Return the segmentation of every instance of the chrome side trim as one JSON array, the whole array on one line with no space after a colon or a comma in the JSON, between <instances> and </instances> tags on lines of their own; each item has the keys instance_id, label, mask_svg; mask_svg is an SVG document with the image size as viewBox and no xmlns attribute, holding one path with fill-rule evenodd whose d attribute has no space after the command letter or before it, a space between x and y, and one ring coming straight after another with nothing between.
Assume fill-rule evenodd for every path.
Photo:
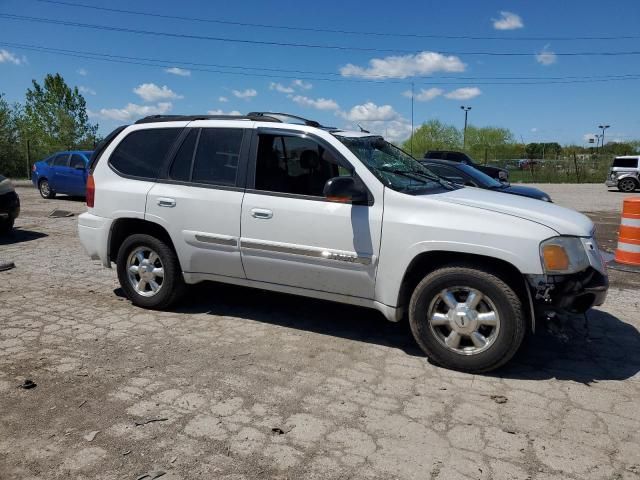
<instances>
[{"instance_id":1,"label":"chrome side trim","mask_svg":"<svg viewBox=\"0 0 640 480\"><path fill-rule=\"evenodd\" d=\"M230 237L225 237L217 236L201 233L195 233L195 239L201 242L220 245L231 246L237 247L238 243L237 239Z\"/></svg>"},{"instance_id":2,"label":"chrome side trim","mask_svg":"<svg viewBox=\"0 0 640 480\"><path fill-rule=\"evenodd\" d=\"M293 255L297 255L311 257L321 259L339 261L349 263L353 263L365 265L370 265L372 261L372 257L363 256L359 256L355 253L350 253L339 251L324 249L313 249L309 248L285 246L248 240L241 240L241 248L256 250L268 251Z\"/></svg>"}]
</instances>

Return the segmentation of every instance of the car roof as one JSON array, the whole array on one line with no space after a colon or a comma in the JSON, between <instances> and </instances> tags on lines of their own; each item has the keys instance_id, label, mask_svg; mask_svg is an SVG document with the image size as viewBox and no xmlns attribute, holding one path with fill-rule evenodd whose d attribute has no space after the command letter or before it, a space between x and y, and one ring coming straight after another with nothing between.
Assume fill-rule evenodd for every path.
<instances>
[{"instance_id":1,"label":"car roof","mask_svg":"<svg viewBox=\"0 0 640 480\"><path fill-rule=\"evenodd\" d=\"M622 156L616 156L615 159L640 159L640 155L624 155Z\"/></svg>"}]
</instances>

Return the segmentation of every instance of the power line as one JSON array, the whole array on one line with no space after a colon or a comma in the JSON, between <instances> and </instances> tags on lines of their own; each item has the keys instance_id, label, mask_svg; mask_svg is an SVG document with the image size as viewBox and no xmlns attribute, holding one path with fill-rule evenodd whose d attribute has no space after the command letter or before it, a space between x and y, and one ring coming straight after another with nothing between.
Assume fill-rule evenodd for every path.
<instances>
[{"instance_id":1,"label":"power line","mask_svg":"<svg viewBox=\"0 0 640 480\"><path fill-rule=\"evenodd\" d=\"M394 79L377 80L342 78L327 78L315 76L305 76L271 73L259 73L266 70L260 67L247 67L177 61L154 58L124 56L66 49L62 49L0 41L0 45L26 50L86 59L161 68L169 68L179 65L188 66L191 70L211 73L280 79L296 79L331 82L350 82L375 84L388 83L409 85L412 82ZM589 77L581 78L568 78L556 77L560 80L514 81L510 78L505 81L486 81L472 77L464 77L470 81L460 82L442 82L437 80L417 84L427 86L456 86L467 85L471 82L475 85L529 85L562 84L593 83L630 80L640 80L640 74L624 74L593 78ZM232 71L204 68L206 66L214 66L218 68L230 68L255 70L258 72ZM335 72L312 72L316 75L335 75ZM300 74L305 71L292 71ZM272 73L276 69L268 69Z\"/></svg>"},{"instance_id":2,"label":"power line","mask_svg":"<svg viewBox=\"0 0 640 480\"><path fill-rule=\"evenodd\" d=\"M452 35L385 32L360 31L337 29L256 23L252 23L217 19L162 14L132 10L121 9L55 0L34 0L44 3L119 13L167 19L246 27L294 31L340 34L385 37L411 38L469 40L527 41L564 41L587 40L613 40L636 39L640 38L638 35L592 36L560 37L525 36L513 37L480 36L476 35Z\"/></svg>"},{"instance_id":3,"label":"power line","mask_svg":"<svg viewBox=\"0 0 640 480\"><path fill-rule=\"evenodd\" d=\"M203 67L209 67L231 69L264 71L269 72L343 77L342 73L336 72L275 68L220 64L214 63L192 62L181 60L146 57L137 57L85 51L56 48L39 45L0 41L0 45L21 49L37 51L44 51L53 53L81 55L147 62L159 62L170 66ZM441 75L437 77L429 76L415 76L412 78L425 79L441 79L467 81L483 81L487 80L504 81L528 81L545 82L557 80L602 80L633 79L640 77L640 73L596 75L590 76L559 76L555 77L515 76L489 77L485 76L453 76ZM387 75L367 75L384 80L394 80ZM363 80L343 78L347 81L368 81ZM399 83L411 83L407 81Z\"/></svg>"},{"instance_id":4,"label":"power line","mask_svg":"<svg viewBox=\"0 0 640 480\"><path fill-rule=\"evenodd\" d=\"M268 41L222 37L154 31L85 23L9 14L0 14L0 18L12 20L52 24L108 31L165 37L222 42L269 46L288 47L350 51L415 54L421 52L414 50L392 49L338 45ZM505 56L509 57L530 56L536 52L488 52L440 51L439 53L444 55L491 56ZM557 56L635 56L640 55L640 51L614 52L553 52Z\"/></svg>"}]
</instances>

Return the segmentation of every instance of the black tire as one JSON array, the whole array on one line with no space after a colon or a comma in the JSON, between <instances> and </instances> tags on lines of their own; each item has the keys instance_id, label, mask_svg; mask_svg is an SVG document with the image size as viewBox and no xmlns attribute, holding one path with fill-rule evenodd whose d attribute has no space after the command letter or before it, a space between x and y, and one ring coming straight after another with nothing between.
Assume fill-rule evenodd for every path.
<instances>
[{"instance_id":1,"label":"black tire","mask_svg":"<svg viewBox=\"0 0 640 480\"><path fill-rule=\"evenodd\" d=\"M500 278L492 273L466 265L450 265L430 273L418 284L412 295L409 307L409 322L414 337L419 345L432 361L447 368L471 373L486 372L497 368L509 361L520 347L526 332L526 321L521 300L515 292ZM497 311L499 318L499 328L493 341L486 350L470 355L466 355L453 351L442 344L427 319L429 307L443 290L460 286L475 289L491 300Z\"/></svg>"},{"instance_id":2,"label":"black tire","mask_svg":"<svg viewBox=\"0 0 640 480\"><path fill-rule=\"evenodd\" d=\"M178 259L173 249L163 241L153 236L142 234L135 234L126 238L119 249L117 257L117 273L120 284L126 295L134 305L149 309L165 309L178 301L185 292L186 287ZM149 248L157 254L164 270L161 286L157 293L152 296L144 296L136 291L129 279L128 264L129 255L140 247Z\"/></svg>"},{"instance_id":3,"label":"black tire","mask_svg":"<svg viewBox=\"0 0 640 480\"><path fill-rule=\"evenodd\" d=\"M629 193L635 191L638 187L638 182L632 178L631 177L627 177L620 180L619 181L617 186L618 186L619 191Z\"/></svg>"},{"instance_id":4,"label":"black tire","mask_svg":"<svg viewBox=\"0 0 640 480\"><path fill-rule=\"evenodd\" d=\"M7 235L11 233L13 229L15 219L11 218L12 219L0 220L0 235Z\"/></svg>"},{"instance_id":5,"label":"black tire","mask_svg":"<svg viewBox=\"0 0 640 480\"><path fill-rule=\"evenodd\" d=\"M50 185L47 179L43 179L39 181L38 185L40 194L43 198L47 199L51 199L55 198L56 194L56 192L55 191L51 189Z\"/></svg>"}]
</instances>

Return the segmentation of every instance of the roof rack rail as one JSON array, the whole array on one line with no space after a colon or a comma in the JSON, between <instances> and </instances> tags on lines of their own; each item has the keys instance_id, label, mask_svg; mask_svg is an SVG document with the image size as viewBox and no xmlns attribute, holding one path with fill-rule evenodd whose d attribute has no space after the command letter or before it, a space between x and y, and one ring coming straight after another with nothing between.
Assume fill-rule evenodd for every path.
<instances>
[{"instance_id":1,"label":"roof rack rail","mask_svg":"<svg viewBox=\"0 0 640 480\"><path fill-rule=\"evenodd\" d=\"M322 128L322 126L319 122L295 115L281 112L250 112L247 116L251 117L270 118L274 118L279 121L283 123L291 123L283 120L277 117L282 117L297 120L301 122L305 125L320 128Z\"/></svg>"},{"instance_id":2,"label":"roof rack rail","mask_svg":"<svg viewBox=\"0 0 640 480\"><path fill-rule=\"evenodd\" d=\"M140 124L160 122L183 121L206 120L245 120L258 121L281 122L281 120L265 115L256 115L250 114L248 115L153 115L142 118L136 121L135 124Z\"/></svg>"}]
</instances>

